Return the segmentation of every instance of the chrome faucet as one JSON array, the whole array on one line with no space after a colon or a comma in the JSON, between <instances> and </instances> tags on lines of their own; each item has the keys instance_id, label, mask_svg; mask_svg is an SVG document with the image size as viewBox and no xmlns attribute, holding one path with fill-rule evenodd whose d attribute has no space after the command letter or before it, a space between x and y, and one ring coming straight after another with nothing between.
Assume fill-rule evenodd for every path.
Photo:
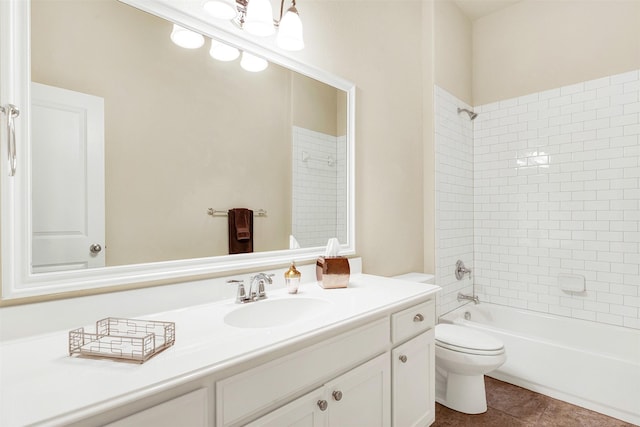
<instances>
[{"instance_id":1,"label":"chrome faucet","mask_svg":"<svg viewBox=\"0 0 640 427\"><path fill-rule=\"evenodd\" d=\"M253 302L255 301L267 298L266 292L264 287L265 283L272 284L272 279L270 275L263 273L258 273L250 279L249 296ZM253 292L253 286L255 282L257 285L257 290Z\"/></svg>"},{"instance_id":2,"label":"chrome faucet","mask_svg":"<svg viewBox=\"0 0 640 427\"><path fill-rule=\"evenodd\" d=\"M246 293L243 280L232 279L227 281L227 283L238 284L235 302L238 304L252 302L268 298L267 297L264 284L267 283L272 284L272 276L265 273L259 273L251 277L250 281L248 294ZM254 290L254 284L256 284L256 290Z\"/></svg>"},{"instance_id":3,"label":"chrome faucet","mask_svg":"<svg viewBox=\"0 0 640 427\"><path fill-rule=\"evenodd\" d=\"M466 295L460 292L459 292L457 296L457 299L459 302L467 300L472 301L476 304L480 304L479 297L475 295Z\"/></svg>"}]
</instances>

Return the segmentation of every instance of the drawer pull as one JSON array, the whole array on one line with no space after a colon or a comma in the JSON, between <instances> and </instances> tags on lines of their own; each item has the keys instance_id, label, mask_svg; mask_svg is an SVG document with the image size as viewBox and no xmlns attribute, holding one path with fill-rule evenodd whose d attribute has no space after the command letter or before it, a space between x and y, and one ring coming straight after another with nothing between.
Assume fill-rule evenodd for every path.
<instances>
[{"instance_id":1,"label":"drawer pull","mask_svg":"<svg viewBox=\"0 0 640 427\"><path fill-rule=\"evenodd\" d=\"M400 357L399 355L399 359L402 363L406 363L407 361L408 360L406 355L401 355Z\"/></svg>"},{"instance_id":2,"label":"drawer pull","mask_svg":"<svg viewBox=\"0 0 640 427\"><path fill-rule=\"evenodd\" d=\"M333 392L332 395L334 399L334 400L339 401L342 399L343 395L341 391L336 390L336 391Z\"/></svg>"},{"instance_id":3,"label":"drawer pull","mask_svg":"<svg viewBox=\"0 0 640 427\"><path fill-rule=\"evenodd\" d=\"M420 322L424 321L424 316L421 314L416 314L413 319L414 322Z\"/></svg>"},{"instance_id":4,"label":"drawer pull","mask_svg":"<svg viewBox=\"0 0 640 427\"><path fill-rule=\"evenodd\" d=\"M328 407L328 404L326 400L319 400L317 403L317 405L321 411L326 411Z\"/></svg>"}]
</instances>

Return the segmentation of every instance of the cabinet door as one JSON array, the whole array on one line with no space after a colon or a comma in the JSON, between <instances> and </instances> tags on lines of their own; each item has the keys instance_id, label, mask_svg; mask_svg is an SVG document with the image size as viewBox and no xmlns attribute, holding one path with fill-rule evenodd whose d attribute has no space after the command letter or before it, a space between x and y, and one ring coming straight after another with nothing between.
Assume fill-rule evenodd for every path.
<instances>
[{"instance_id":1,"label":"cabinet door","mask_svg":"<svg viewBox=\"0 0 640 427\"><path fill-rule=\"evenodd\" d=\"M327 419L326 415L327 405L324 395L323 389L318 389L289 403L282 407L262 417L247 425L246 427L326 427Z\"/></svg>"},{"instance_id":2,"label":"cabinet door","mask_svg":"<svg viewBox=\"0 0 640 427\"><path fill-rule=\"evenodd\" d=\"M166 427L209 427L208 406L208 396L207 389L203 388L160 404L105 426L106 427L138 427L143 426Z\"/></svg>"},{"instance_id":3,"label":"cabinet door","mask_svg":"<svg viewBox=\"0 0 640 427\"><path fill-rule=\"evenodd\" d=\"M435 365L434 328L395 348L392 352L393 382L392 387L393 425L399 427L428 426L435 420Z\"/></svg>"},{"instance_id":4,"label":"cabinet door","mask_svg":"<svg viewBox=\"0 0 640 427\"><path fill-rule=\"evenodd\" d=\"M329 427L389 427L391 419L390 412L390 372L389 353L387 352L326 384L325 388L328 404Z\"/></svg>"}]
</instances>

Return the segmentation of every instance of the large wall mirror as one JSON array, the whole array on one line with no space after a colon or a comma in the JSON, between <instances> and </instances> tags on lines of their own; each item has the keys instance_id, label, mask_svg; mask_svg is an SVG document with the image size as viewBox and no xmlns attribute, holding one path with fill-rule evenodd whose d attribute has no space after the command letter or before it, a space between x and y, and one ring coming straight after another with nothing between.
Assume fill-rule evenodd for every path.
<instances>
[{"instance_id":1,"label":"large wall mirror","mask_svg":"<svg viewBox=\"0 0 640 427\"><path fill-rule=\"evenodd\" d=\"M353 253L353 124L354 85L291 59L265 45L210 21L202 11L176 8L170 1L62 0L13 1L9 21L21 55L32 54L19 62L29 76L14 93L26 103L16 130L22 152L15 177L3 178L3 299L14 298L131 283L187 277L315 258L330 237L338 237L344 253ZM209 55L210 40L220 40L269 60L266 70L252 73L240 67L239 61L222 62ZM250 253L231 253L228 212L232 207L253 210ZM205 45L198 49L182 49L169 39L175 21L205 35ZM20 19L30 23L26 32L19 25Z\"/></svg>"}]
</instances>

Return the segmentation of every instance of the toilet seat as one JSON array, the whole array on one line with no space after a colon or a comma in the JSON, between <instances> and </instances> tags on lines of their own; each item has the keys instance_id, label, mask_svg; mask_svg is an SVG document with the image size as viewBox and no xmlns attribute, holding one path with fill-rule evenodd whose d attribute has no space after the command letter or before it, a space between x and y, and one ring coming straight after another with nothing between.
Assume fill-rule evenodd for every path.
<instances>
[{"instance_id":1,"label":"toilet seat","mask_svg":"<svg viewBox=\"0 0 640 427\"><path fill-rule=\"evenodd\" d=\"M501 341L485 333L461 326L449 324L438 324L435 328L435 340L437 346L458 352L476 355L499 355L504 353L504 346Z\"/></svg>"}]
</instances>

